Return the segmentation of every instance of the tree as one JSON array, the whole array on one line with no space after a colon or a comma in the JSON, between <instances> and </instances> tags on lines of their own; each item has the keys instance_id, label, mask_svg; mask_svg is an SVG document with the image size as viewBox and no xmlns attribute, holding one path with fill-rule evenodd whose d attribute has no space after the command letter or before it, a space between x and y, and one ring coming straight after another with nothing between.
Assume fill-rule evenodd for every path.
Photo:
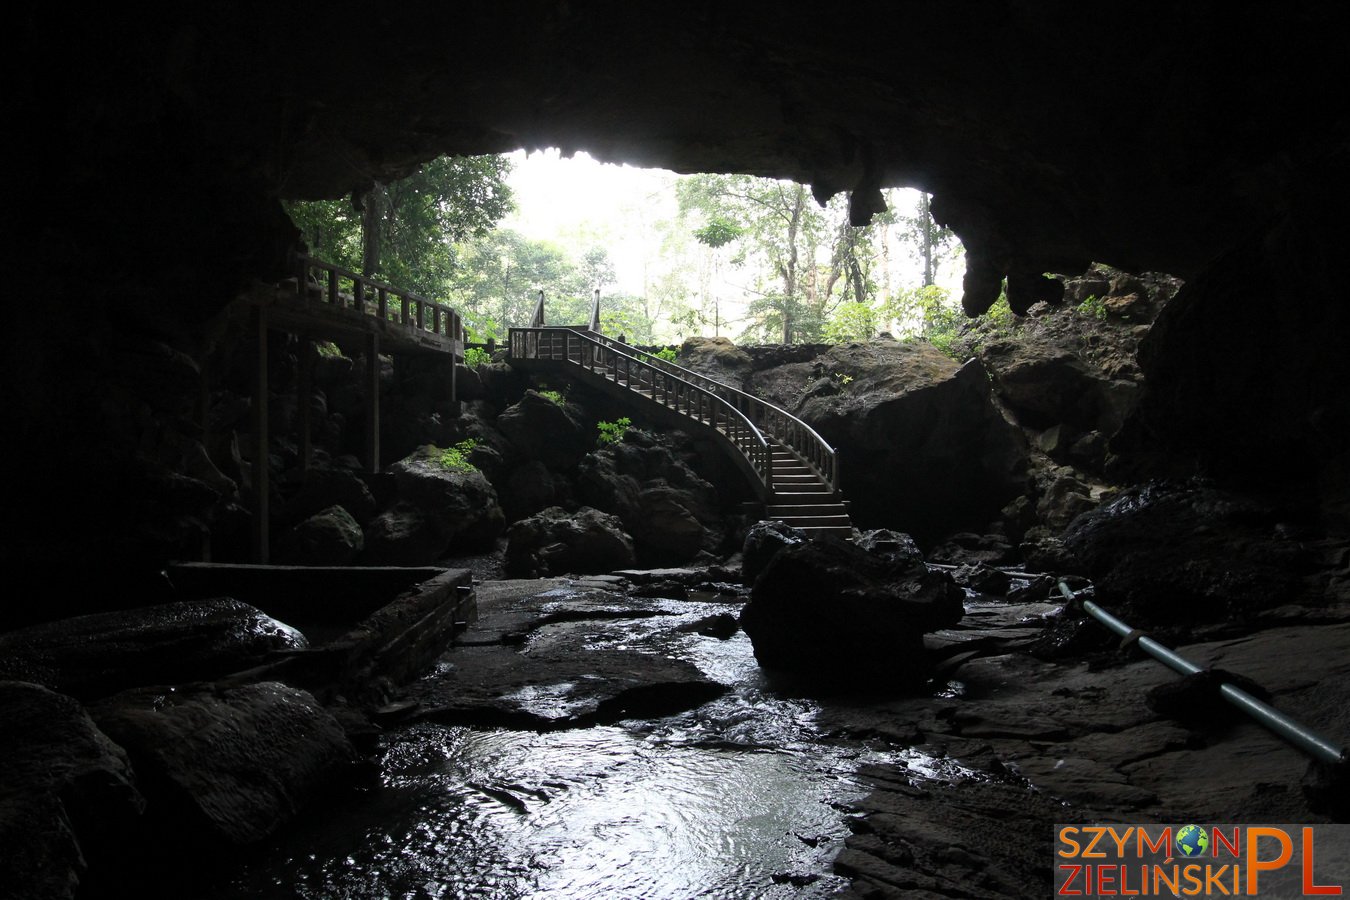
<instances>
[{"instance_id":1,"label":"tree","mask_svg":"<svg viewBox=\"0 0 1350 900\"><path fill-rule=\"evenodd\" d=\"M588 320L589 305L582 314L564 306L568 298L584 293L584 285L575 266L561 248L548 242L531 240L513 230L500 228L459 247L459 264L450 281L451 300L483 336L503 337L508 327L528 325L539 289L546 292L548 322L556 324L582 324Z\"/></svg>"},{"instance_id":2,"label":"tree","mask_svg":"<svg viewBox=\"0 0 1350 900\"><path fill-rule=\"evenodd\" d=\"M814 263L809 249L815 246L825 222L804 184L742 175L693 175L680 181L677 190L681 214L696 222L693 235L704 244L717 249L737 242L743 251L734 261L744 262L748 253L761 256L774 279L774 284L761 283L749 311L754 320L749 333L781 329L782 343L792 343L802 315L802 262Z\"/></svg>"},{"instance_id":3,"label":"tree","mask_svg":"<svg viewBox=\"0 0 1350 900\"><path fill-rule=\"evenodd\" d=\"M428 296L443 296L457 267L455 243L487 234L511 209L511 192L505 181L511 165L505 156L443 157L426 164L419 172L393 183L376 185L362 197L350 202L335 200L288 203L287 208L315 256Z\"/></svg>"},{"instance_id":4,"label":"tree","mask_svg":"<svg viewBox=\"0 0 1350 900\"><path fill-rule=\"evenodd\" d=\"M936 269L939 261L961 246L951 229L938 225L932 217L930 205L931 197L925 192L920 192L918 204L914 216L897 216L896 221L902 231L902 239L911 242L923 264L923 287L935 284Z\"/></svg>"}]
</instances>

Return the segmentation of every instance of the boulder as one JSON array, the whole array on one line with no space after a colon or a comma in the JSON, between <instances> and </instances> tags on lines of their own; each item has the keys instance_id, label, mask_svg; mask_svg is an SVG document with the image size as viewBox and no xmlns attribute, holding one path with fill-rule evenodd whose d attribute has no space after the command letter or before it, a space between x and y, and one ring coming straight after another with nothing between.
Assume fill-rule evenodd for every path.
<instances>
[{"instance_id":1,"label":"boulder","mask_svg":"<svg viewBox=\"0 0 1350 900\"><path fill-rule=\"evenodd\" d=\"M1262 611L1292 603L1315 606L1325 602L1326 584L1305 578L1318 570L1317 553L1285 519L1288 512L1249 497L1239 495L1196 481L1182 483L1153 482L1124 491L1112 501L1075 519L1064 533L1062 540L1094 581L1099 601L1137 627L1248 620Z\"/></svg>"},{"instance_id":2,"label":"boulder","mask_svg":"<svg viewBox=\"0 0 1350 900\"><path fill-rule=\"evenodd\" d=\"M851 502L850 514L860 527L899 527L923 543L964 527L993 520L1006 503L1025 489L1027 454L1025 439L1017 428L1005 420L991 400L989 376L977 359L961 366L925 342L876 341L837 346L810 364L835 383L836 391L803 397L795 412L839 450L843 492Z\"/></svg>"},{"instance_id":3,"label":"boulder","mask_svg":"<svg viewBox=\"0 0 1350 900\"><path fill-rule=\"evenodd\" d=\"M210 840L246 844L265 838L349 770L358 758L339 723L308 693L279 683L266 682L233 687L207 685L184 688L140 688L104 699L90 710L102 730L127 749L150 800L150 814L183 817L176 829Z\"/></svg>"},{"instance_id":4,"label":"boulder","mask_svg":"<svg viewBox=\"0 0 1350 900\"><path fill-rule=\"evenodd\" d=\"M304 475L304 479L295 495L288 501L281 519L284 525L299 522L333 506L341 506L359 523L366 523L377 512L377 504L367 483L355 472L349 469L330 467L311 469Z\"/></svg>"},{"instance_id":5,"label":"boulder","mask_svg":"<svg viewBox=\"0 0 1350 900\"><path fill-rule=\"evenodd\" d=\"M365 546L362 528L343 506L334 505L308 518L287 531L278 538L273 556L275 563L281 565L342 566L351 563Z\"/></svg>"},{"instance_id":6,"label":"boulder","mask_svg":"<svg viewBox=\"0 0 1350 900\"><path fill-rule=\"evenodd\" d=\"M923 557L921 551L911 536L888 529L875 529L863 533L854 540L855 545L867 551L893 559L900 559L912 562L923 562Z\"/></svg>"},{"instance_id":7,"label":"boulder","mask_svg":"<svg viewBox=\"0 0 1350 900\"><path fill-rule=\"evenodd\" d=\"M506 478L503 489L499 491L504 512L509 521L516 521L534 514L547 507L564 504L567 498L568 486L565 479L556 478L540 460L529 460L512 470Z\"/></svg>"},{"instance_id":8,"label":"boulder","mask_svg":"<svg viewBox=\"0 0 1350 900\"><path fill-rule=\"evenodd\" d=\"M572 513L560 507L550 507L534 516L516 523L508 530L505 569L515 576L532 577L566 573L604 573L634 566L635 558L632 538L625 532L619 518L586 506Z\"/></svg>"},{"instance_id":9,"label":"boulder","mask_svg":"<svg viewBox=\"0 0 1350 900\"><path fill-rule=\"evenodd\" d=\"M425 565L442 558L456 544L474 548L490 544L504 529L505 517L498 503L496 491L478 469L451 468L442 463L443 449L428 444L388 468L396 483L397 499L394 505L377 516L365 530L365 549L361 561L371 565Z\"/></svg>"},{"instance_id":10,"label":"boulder","mask_svg":"<svg viewBox=\"0 0 1350 900\"><path fill-rule=\"evenodd\" d=\"M846 542L828 539L791 545L777 552L753 586L751 599L742 612L741 625L753 642L756 658L762 667L804 674L821 683L885 691L916 689L924 684L929 673L921 635L956 624L963 617L963 593L946 573L929 571L923 564L901 559L888 560Z\"/></svg>"},{"instance_id":11,"label":"boulder","mask_svg":"<svg viewBox=\"0 0 1350 900\"><path fill-rule=\"evenodd\" d=\"M306 648L308 642L297 630L236 599L217 599L175 603L81 616L32 626L0 635L0 676L39 683L49 688L83 698L104 696L133 686L172 683L214 678L255 666L275 652Z\"/></svg>"},{"instance_id":12,"label":"boulder","mask_svg":"<svg viewBox=\"0 0 1350 900\"><path fill-rule=\"evenodd\" d=\"M741 576L744 584L753 585L758 577L765 569L773 557L782 549L805 542L807 538L805 532L787 525L783 521L765 520L752 525L747 533L742 550L742 563Z\"/></svg>"},{"instance_id":13,"label":"boulder","mask_svg":"<svg viewBox=\"0 0 1350 900\"><path fill-rule=\"evenodd\" d=\"M1074 353L1055 346L1028 340L1005 340L988 343L982 348L981 359L993 376L999 398L1029 427L1046 428L1065 423L1080 429L1096 428L1106 406L1102 377Z\"/></svg>"},{"instance_id":14,"label":"boulder","mask_svg":"<svg viewBox=\"0 0 1350 900\"><path fill-rule=\"evenodd\" d=\"M691 498L690 491L677 489L665 483L659 483L642 491L639 497L639 516L629 527L638 557L644 565L671 566L689 562L702 550L716 548L719 542L719 535L706 528L698 514L701 505Z\"/></svg>"},{"instance_id":15,"label":"boulder","mask_svg":"<svg viewBox=\"0 0 1350 900\"><path fill-rule=\"evenodd\" d=\"M746 351L739 348L729 339L722 337L692 337L685 340L678 353L678 362L680 366L736 388L741 388L754 365L752 358Z\"/></svg>"},{"instance_id":16,"label":"boulder","mask_svg":"<svg viewBox=\"0 0 1350 900\"><path fill-rule=\"evenodd\" d=\"M693 471L686 461L674 452L668 439L631 428L629 440L588 453L578 466L577 491L580 502L618 516L634 540L640 564L658 567L687 563L701 551L717 551L722 543L723 526L717 489Z\"/></svg>"},{"instance_id":17,"label":"boulder","mask_svg":"<svg viewBox=\"0 0 1350 900\"><path fill-rule=\"evenodd\" d=\"M495 422L497 428L524 458L538 460L552 471L565 471L573 468L594 445L593 426L584 422L568 404L559 404L529 389L520 401L504 410Z\"/></svg>"},{"instance_id":18,"label":"boulder","mask_svg":"<svg viewBox=\"0 0 1350 900\"><path fill-rule=\"evenodd\" d=\"M0 881L6 896L36 900L64 900L75 897L87 865L117 849L117 836L133 826L145 806L125 751L100 731L78 701L31 683L0 681L0 758L5 761L0 773Z\"/></svg>"}]
</instances>

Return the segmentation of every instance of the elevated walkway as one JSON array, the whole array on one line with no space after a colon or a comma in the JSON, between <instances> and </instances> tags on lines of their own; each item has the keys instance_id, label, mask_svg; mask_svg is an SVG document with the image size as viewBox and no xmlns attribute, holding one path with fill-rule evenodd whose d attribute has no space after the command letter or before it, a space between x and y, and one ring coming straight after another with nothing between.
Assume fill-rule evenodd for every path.
<instances>
[{"instance_id":1,"label":"elevated walkway","mask_svg":"<svg viewBox=\"0 0 1350 900\"><path fill-rule=\"evenodd\" d=\"M764 518L781 520L816 537L828 535L849 538L853 526L838 487L838 464L835 452L811 427L779 407L710 378L659 359L599 333L593 326L539 326L510 329L510 363L521 370L562 372L590 384L653 418L711 436L746 475L764 508Z\"/></svg>"}]
</instances>

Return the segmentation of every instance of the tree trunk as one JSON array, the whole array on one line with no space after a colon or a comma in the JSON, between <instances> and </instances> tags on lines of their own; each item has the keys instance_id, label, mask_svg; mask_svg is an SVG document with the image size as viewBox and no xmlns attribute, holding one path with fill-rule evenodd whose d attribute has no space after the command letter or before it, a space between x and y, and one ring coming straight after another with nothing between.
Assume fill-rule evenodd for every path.
<instances>
[{"instance_id":1,"label":"tree trunk","mask_svg":"<svg viewBox=\"0 0 1350 900\"><path fill-rule=\"evenodd\" d=\"M365 196L361 222L362 232L362 275L374 277L379 267L381 250L381 227L385 194L383 185L376 181L373 187Z\"/></svg>"},{"instance_id":2,"label":"tree trunk","mask_svg":"<svg viewBox=\"0 0 1350 900\"><path fill-rule=\"evenodd\" d=\"M934 233L934 223L931 216L929 204L929 195L925 192L921 192L919 215L921 220L922 246L924 265L923 286L929 286L935 283L933 268Z\"/></svg>"}]
</instances>

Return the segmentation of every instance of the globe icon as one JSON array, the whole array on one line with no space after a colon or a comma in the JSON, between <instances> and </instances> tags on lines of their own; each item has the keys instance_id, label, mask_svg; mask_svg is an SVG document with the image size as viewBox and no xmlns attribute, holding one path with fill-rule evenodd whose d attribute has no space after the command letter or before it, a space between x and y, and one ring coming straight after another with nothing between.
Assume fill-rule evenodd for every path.
<instances>
[{"instance_id":1,"label":"globe icon","mask_svg":"<svg viewBox=\"0 0 1350 900\"><path fill-rule=\"evenodd\" d=\"M1199 826L1191 824L1183 827L1176 833L1175 845L1180 855L1188 858L1201 856L1207 849L1209 845L1209 837L1205 830Z\"/></svg>"}]
</instances>

